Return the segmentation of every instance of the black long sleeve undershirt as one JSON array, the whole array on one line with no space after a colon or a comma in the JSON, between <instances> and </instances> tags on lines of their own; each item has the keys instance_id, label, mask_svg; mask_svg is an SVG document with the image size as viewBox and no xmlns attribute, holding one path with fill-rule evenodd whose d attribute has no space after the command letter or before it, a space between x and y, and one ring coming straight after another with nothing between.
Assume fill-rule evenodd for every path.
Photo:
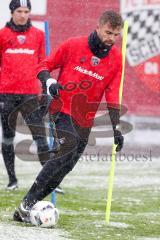
<instances>
[{"instance_id":1,"label":"black long sleeve undershirt","mask_svg":"<svg viewBox=\"0 0 160 240\"><path fill-rule=\"evenodd\" d=\"M52 78L49 71L45 70L44 70L40 72L39 72L37 76L37 77L42 83L46 82L49 78Z\"/></svg>"},{"instance_id":2,"label":"black long sleeve undershirt","mask_svg":"<svg viewBox=\"0 0 160 240\"><path fill-rule=\"evenodd\" d=\"M109 115L110 115L111 123L114 131L116 128L116 127L120 122L120 110L112 107L108 107Z\"/></svg>"}]
</instances>

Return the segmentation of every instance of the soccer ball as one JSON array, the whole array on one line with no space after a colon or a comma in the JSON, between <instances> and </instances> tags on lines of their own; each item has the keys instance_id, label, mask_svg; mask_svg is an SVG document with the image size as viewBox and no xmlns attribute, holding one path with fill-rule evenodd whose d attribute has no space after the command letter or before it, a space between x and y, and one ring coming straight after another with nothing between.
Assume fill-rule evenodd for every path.
<instances>
[{"instance_id":1,"label":"soccer ball","mask_svg":"<svg viewBox=\"0 0 160 240\"><path fill-rule=\"evenodd\" d=\"M33 225L41 227L50 227L55 226L58 221L59 217L58 209L54 207L54 206L51 202L47 201L39 201L33 206L30 212L30 220Z\"/></svg>"}]
</instances>

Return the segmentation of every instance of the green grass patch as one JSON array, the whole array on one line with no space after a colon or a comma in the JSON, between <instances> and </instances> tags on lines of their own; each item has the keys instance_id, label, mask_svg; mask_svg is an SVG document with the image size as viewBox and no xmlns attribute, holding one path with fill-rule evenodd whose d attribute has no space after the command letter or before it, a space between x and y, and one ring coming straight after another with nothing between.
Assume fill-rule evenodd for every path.
<instances>
[{"instance_id":1,"label":"green grass patch","mask_svg":"<svg viewBox=\"0 0 160 240\"><path fill-rule=\"evenodd\" d=\"M149 186L142 189L138 188L115 188L114 191L112 204L111 225L107 225L105 222L106 196L106 192L101 189L74 188L65 188L66 195L57 195L57 206L60 212L60 219L56 228L61 229L67 232L70 240L99 240L97 239L106 240L117 240L121 239L124 240L152 238L160 238L160 211L159 213L160 202L158 193L158 189L154 189L153 186ZM4 190L0 190L0 194L1 198L0 203L0 222L16 225L27 226L24 224L16 223L12 221L12 215L16 206L18 206L26 191L26 189L11 192L7 192Z\"/></svg>"}]
</instances>

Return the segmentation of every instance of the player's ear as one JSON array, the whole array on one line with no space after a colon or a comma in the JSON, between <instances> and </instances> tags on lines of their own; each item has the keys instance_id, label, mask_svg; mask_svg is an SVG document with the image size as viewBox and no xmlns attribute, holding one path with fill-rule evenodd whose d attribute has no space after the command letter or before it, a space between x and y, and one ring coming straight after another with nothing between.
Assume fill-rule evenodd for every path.
<instances>
[{"instance_id":1,"label":"player's ear","mask_svg":"<svg viewBox=\"0 0 160 240\"><path fill-rule=\"evenodd\" d=\"M100 28L99 23L98 25L97 23L96 28L97 33L98 33Z\"/></svg>"}]
</instances>

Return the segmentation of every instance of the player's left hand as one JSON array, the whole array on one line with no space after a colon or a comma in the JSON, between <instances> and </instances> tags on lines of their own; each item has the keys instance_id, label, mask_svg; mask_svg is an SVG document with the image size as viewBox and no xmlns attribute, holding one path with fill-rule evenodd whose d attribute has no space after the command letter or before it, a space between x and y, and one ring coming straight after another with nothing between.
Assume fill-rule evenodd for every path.
<instances>
[{"instance_id":1,"label":"player's left hand","mask_svg":"<svg viewBox=\"0 0 160 240\"><path fill-rule=\"evenodd\" d=\"M114 143L118 146L116 148L116 152L120 151L123 147L124 139L124 138L119 130L114 130Z\"/></svg>"}]
</instances>

